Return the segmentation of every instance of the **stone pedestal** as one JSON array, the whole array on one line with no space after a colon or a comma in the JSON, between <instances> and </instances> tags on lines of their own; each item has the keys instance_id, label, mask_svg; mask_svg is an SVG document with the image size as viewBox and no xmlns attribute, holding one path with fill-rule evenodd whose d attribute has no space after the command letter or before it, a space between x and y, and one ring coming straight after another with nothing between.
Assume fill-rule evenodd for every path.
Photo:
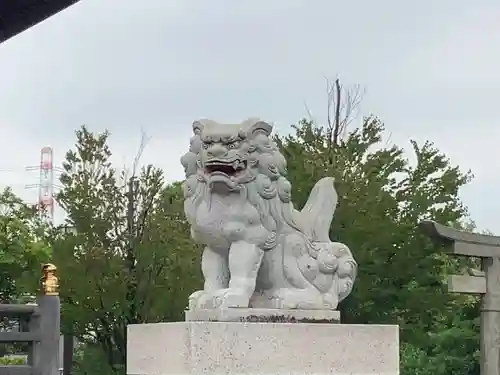
<instances>
[{"instance_id":1,"label":"stone pedestal","mask_svg":"<svg viewBox=\"0 0 500 375\"><path fill-rule=\"evenodd\" d=\"M191 321L189 322L132 325L128 326L127 375L201 375L205 374L256 375L327 375L399 375L398 326L366 325L351 325L316 323L273 323L251 322L205 322Z\"/></svg>"}]
</instances>

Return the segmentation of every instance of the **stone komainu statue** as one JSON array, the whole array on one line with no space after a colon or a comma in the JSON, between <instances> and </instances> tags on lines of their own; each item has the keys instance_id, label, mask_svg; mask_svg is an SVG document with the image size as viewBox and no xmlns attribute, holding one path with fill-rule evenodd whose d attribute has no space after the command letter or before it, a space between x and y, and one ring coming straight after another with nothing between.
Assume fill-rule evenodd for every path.
<instances>
[{"instance_id":1,"label":"stone komainu statue","mask_svg":"<svg viewBox=\"0 0 500 375\"><path fill-rule=\"evenodd\" d=\"M295 209L291 200L291 184L287 179L286 161L271 137L272 125L259 120L248 120L240 124L221 124L208 120L194 121L190 149L181 159L186 175L184 187L185 201L185 213L190 224L193 240L205 246L202 257L202 271L205 279L204 289L193 293L188 301L190 309L202 308L237 307L298 309L336 309L339 302L351 292L357 271L357 265L348 247L341 243L330 241L329 231L337 203L337 198L333 178L322 178L314 187L307 202L301 212Z\"/></svg>"}]
</instances>

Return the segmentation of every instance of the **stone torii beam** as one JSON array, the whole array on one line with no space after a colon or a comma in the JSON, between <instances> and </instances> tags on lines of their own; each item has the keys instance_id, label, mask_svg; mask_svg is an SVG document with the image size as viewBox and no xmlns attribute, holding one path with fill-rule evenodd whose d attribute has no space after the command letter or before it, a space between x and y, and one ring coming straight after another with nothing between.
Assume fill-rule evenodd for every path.
<instances>
[{"instance_id":1,"label":"stone torii beam","mask_svg":"<svg viewBox=\"0 0 500 375\"><path fill-rule=\"evenodd\" d=\"M481 355L480 359L481 375L500 375L500 241L500 237L487 235L475 234L457 230L431 221L424 221L419 225L425 233L438 242L449 246L450 253L455 255L476 257L480 258L482 271L471 270L470 275L453 275L448 277L448 292L481 295L482 297L480 324L480 349Z\"/></svg>"}]
</instances>

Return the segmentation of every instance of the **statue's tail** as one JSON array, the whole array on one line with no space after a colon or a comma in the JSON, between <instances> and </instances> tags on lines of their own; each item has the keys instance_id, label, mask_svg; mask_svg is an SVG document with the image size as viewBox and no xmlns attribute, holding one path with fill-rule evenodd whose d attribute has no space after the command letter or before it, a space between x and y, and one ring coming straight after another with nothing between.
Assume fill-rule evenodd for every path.
<instances>
[{"instance_id":1,"label":"statue's tail","mask_svg":"<svg viewBox=\"0 0 500 375\"><path fill-rule=\"evenodd\" d=\"M312 241L319 242L330 242L329 232L338 201L338 196L334 184L334 178L330 177L325 177L317 182L313 188L305 205L301 211L301 223L304 231Z\"/></svg>"}]
</instances>

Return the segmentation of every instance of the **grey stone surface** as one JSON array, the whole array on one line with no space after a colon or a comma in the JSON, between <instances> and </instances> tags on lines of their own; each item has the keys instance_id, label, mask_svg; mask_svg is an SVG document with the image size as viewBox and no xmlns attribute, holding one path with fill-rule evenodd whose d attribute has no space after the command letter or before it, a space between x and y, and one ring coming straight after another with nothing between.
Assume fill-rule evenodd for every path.
<instances>
[{"instance_id":1,"label":"grey stone surface","mask_svg":"<svg viewBox=\"0 0 500 375\"><path fill-rule=\"evenodd\" d=\"M261 375L322 374L345 375L399 375L398 326L317 324L189 322L134 325L128 327L127 375L183 375L224 374L239 375L246 374Z\"/></svg>"},{"instance_id":2,"label":"grey stone surface","mask_svg":"<svg viewBox=\"0 0 500 375\"><path fill-rule=\"evenodd\" d=\"M324 178L316 183L304 208L296 211L291 200L291 185L286 176L286 161L271 137L272 125L259 120L248 120L240 124L221 124L207 120L194 122L190 150L181 159L186 175L184 187L186 216L191 226L193 240L205 246L202 258L202 269L205 281L203 289L192 294L189 303L190 308L254 308L335 310L339 302L351 292L357 271L357 265L348 246L329 239L330 226L337 204L337 197L333 178Z\"/></svg>"},{"instance_id":3,"label":"grey stone surface","mask_svg":"<svg viewBox=\"0 0 500 375\"><path fill-rule=\"evenodd\" d=\"M340 323L340 312L332 310L305 310L291 309L287 310L281 309L234 308L218 308L216 309L204 309L186 310L185 315L186 321L201 321L224 322L257 322L290 323Z\"/></svg>"},{"instance_id":4,"label":"grey stone surface","mask_svg":"<svg viewBox=\"0 0 500 375\"><path fill-rule=\"evenodd\" d=\"M37 297L38 313L31 318L30 325L30 331L39 331L41 336L41 340L35 343L29 356L28 360L35 370L35 373L41 375L51 375L58 374L60 362L59 357L60 323L60 300L58 295L41 295Z\"/></svg>"}]
</instances>

